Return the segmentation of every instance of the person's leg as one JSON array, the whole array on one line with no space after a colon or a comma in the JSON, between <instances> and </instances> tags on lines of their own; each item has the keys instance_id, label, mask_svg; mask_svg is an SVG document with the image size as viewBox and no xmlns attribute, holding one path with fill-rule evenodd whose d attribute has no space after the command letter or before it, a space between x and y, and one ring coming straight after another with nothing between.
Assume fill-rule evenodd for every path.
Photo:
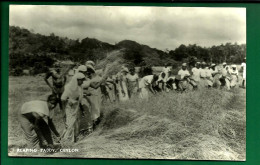
<instances>
[{"instance_id":1,"label":"person's leg","mask_svg":"<svg viewBox=\"0 0 260 165\"><path fill-rule=\"evenodd\" d=\"M27 117L21 114L19 114L18 117L18 119L22 129L26 142L28 148L32 148L33 149L39 147L40 143L40 140L37 135L34 129L33 125L29 120L29 119L25 118Z\"/></svg>"},{"instance_id":2,"label":"person's leg","mask_svg":"<svg viewBox=\"0 0 260 165\"><path fill-rule=\"evenodd\" d=\"M227 77L225 80L225 86L227 90L230 90L230 81Z\"/></svg>"},{"instance_id":3,"label":"person's leg","mask_svg":"<svg viewBox=\"0 0 260 165\"><path fill-rule=\"evenodd\" d=\"M88 105L85 104L83 105L82 106L84 113L85 114L83 120L85 121L81 121L85 124L82 124L82 128L81 128L82 130L86 130L88 134L89 133L93 132L93 122L91 116L91 112L90 108L92 108Z\"/></svg>"}]
</instances>

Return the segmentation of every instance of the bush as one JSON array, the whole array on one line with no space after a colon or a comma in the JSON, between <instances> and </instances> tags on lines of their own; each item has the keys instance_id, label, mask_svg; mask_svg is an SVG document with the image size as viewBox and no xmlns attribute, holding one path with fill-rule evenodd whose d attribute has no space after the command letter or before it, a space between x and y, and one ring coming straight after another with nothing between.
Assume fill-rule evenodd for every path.
<instances>
[{"instance_id":1,"label":"bush","mask_svg":"<svg viewBox=\"0 0 260 165\"><path fill-rule=\"evenodd\" d=\"M15 76L19 76L23 75L23 71L21 67L16 67L14 70L13 75Z\"/></svg>"}]
</instances>

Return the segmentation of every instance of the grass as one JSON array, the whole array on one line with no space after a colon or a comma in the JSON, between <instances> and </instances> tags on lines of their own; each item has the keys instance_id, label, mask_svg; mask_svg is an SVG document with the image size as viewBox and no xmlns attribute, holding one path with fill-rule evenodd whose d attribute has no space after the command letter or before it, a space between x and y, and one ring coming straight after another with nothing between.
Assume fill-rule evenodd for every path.
<instances>
[{"instance_id":1,"label":"grass","mask_svg":"<svg viewBox=\"0 0 260 165\"><path fill-rule=\"evenodd\" d=\"M189 91L181 94L175 92L163 93L150 97L148 101L140 100L136 97L127 102L123 102L114 104L107 104L102 107L103 116L102 121L95 132L79 141L75 144L61 144L66 148L77 148L81 151L78 153L58 153L47 156L60 157L112 158L162 159L217 160L245 160L246 146L246 128L245 89L236 89L229 91L214 89L207 89L196 91ZM15 153L11 152L12 148L25 147L26 145L21 135L22 133L17 120L17 113L23 102L38 98L44 98L50 90L41 77L25 77L10 77L9 102L9 143L10 155L15 155ZM54 121L60 133L64 128L58 109ZM35 156L46 156L37 152ZM33 156L31 153L24 156Z\"/></svg>"}]
</instances>

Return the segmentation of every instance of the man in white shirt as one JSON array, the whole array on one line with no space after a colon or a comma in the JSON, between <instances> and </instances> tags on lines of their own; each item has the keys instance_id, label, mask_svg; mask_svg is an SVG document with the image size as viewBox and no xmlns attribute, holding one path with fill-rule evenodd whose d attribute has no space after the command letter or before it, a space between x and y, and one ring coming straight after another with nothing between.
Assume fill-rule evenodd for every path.
<instances>
[{"instance_id":1,"label":"man in white shirt","mask_svg":"<svg viewBox=\"0 0 260 165\"><path fill-rule=\"evenodd\" d=\"M47 148L58 149L61 147L58 145L54 145L53 138L52 140L51 130L56 136L56 137L60 138L60 135L56 129L56 128L52 120L54 113L54 109L56 106L58 102L58 100L55 94L53 94L48 96L47 101L45 101L35 100L24 103L21 108L18 115L18 119L19 121L25 137L27 145L27 147L32 148Z\"/></svg>"},{"instance_id":2,"label":"man in white shirt","mask_svg":"<svg viewBox=\"0 0 260 165\"><path fill-rule=\"evenodd\" d=\"M243 63L242 62L241 67L243 71L243 76L242 87L245 88L246 87L245 82L246 84L246 58L244 58Z\"/></svg>"},{"instance_id":3,"label":"man in white shirt","mask_svg":"<svg viewBox=\"0 0 260 165\"><path fill-rule=\"evenodd\" d=\"M198 85L200 81L200 62L198 62L194 65L196 66L192 69L192 78Z\"/></svg>"},{"instance_id":4,"label":"man in white shirt","mask_svg":"<svg viewBox=\"0 0 260 165\"><path fill-rule=\"evenodd\" d=\"M228 70L229 66L228 68L227 63L226 64L224 61L223 66L221 70L221 77L220 75L219 79L221 83L221 86L224 86L228 89L226 90L230 90L230 78L231 80Z\"/></svg>"},{"instance_id":5,"label":"man in white shirt","mask_svg":"<svg viewBox=\"0 0 260 165\"><path fill-rule=\"evenodd\" d=\"M162 72L164 72L165 74L165 78L166 80L169 76L169 72L170 74L171 68L170 69L169 64L165 64L165 66L162 70Z\"/></svg>"},{"instance_id":6,"label":"man in white shirt","mask_svg":"<svg viewBox=\"0 0 260 165\"><path fill-rule=\"evenodd\" d=\"M230 87L232 88L236 86L238 82L239 78L238 80L238 73L237 66L235 65L231 65L231 69L229 71L231 78Z\"/></svg>"},{"instance_id":7,"label":"man in white shirt","mask_svg":"<svg viewBox=\"0 0 260 165\"><path fill-rule=\"evenodd\" d=\"M140 97L141 99L145 99L147 100L149 96L149 93L156 94L156 93L153 88L153 83L157 81L158 80L158 76L156 75L150 75L143 77L140 81L139 87L140 93Z\"/></svg>"},{"instance_id":8,"label":"man in white shirt","mask_svg":"<svg viewBox=\"0 0 260 165\"><path fill-rule=\"evenodd\" d=\"M165 86L168 78L166 78L166 76L165 72L161 72L159 75L159 77L157 81L156 82L157 90L161 91L165 91Z\"/></svg>"},{"instance_id":9,"label":"man in white shirt","mask_svg":"<svg viewBox=\"0 0 260 165\"><path fill-rule=\"evenodd\" d=\"M181 77L181 80L188 76L190 76L190 74L188 70L187 69L187 65L188 64L184 63L183 62L181 70L178 71L178 75L182 76Z\"/></svg>"},{"instance_id":10,"label":"man in white shirt","mask_svg":"<svg viewBox=\"0 0 260 165\"><path fill-rule=\"evenodd\" d=\"M197 86L197 84L195 82L191 81L190 77L190 73L187 68L187 64L185 63L183 63L182 66L181 70L179 70L178 75L176 78L176 84L178 89L182 91L186 90L188 87L188 83L194 87L192 88L196 88Z\"/></svg>"}]
</instances>

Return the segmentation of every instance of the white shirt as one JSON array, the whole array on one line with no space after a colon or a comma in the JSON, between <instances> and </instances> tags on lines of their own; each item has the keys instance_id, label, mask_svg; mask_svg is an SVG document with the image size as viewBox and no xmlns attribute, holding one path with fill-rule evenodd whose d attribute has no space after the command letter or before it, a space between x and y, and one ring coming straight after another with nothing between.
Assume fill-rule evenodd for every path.
<instances>
[{"instance_id":1,"label":"white shirt","mask_svg":"<svg viewBox=\"0 0 260 165\"><path fill-rule=\"evenodd\" d=\"M171 71L171 68L169 67L165 67L162 69L162 73L163 72L167 74Z\"/></svg>"},{"instance_id":2,"label":"white shirt","mask_svg":"<svg viewBox=\"0 0 260 165\"><path fill-rule=\"evenodd\" d=\"M139 86L140 88L144 88L152 83L152 81L154 77L154 75L150 75L143 77L140 82Z\"/></svg>"},{"instance_id":3,"label":"white shirt","mask_svg":"<svg viewBox=\"0 0 260 165\"><path fill-rule=\"evenodd\" d=\"M200 79L200 69L199 69L195 67L192 69L193 77L193 78L195 81L199 81Z\"/></svg>"},{"instance_id":4,"label":"white shirt","mask_svg":"<svg viewBox=\"0 0 260 165\"><path fill-rule=\"evenodd\" d=\"M137 78L139 78L137 74L131 75L132 74L127 74L126 79L130 81L131 82L137 82L135 81L139 79Z\"/></svg>"},{"instance_id":5,"label":"white shirt","mask_svg":"<svg viewBox=\"0 0 260 165\"><path fill-rule=\"evenodd\" d=\"M202 67L200 70L200 77L205 78L207 77L207 73L206 68L203 69Z\"/></svg>"},{"instance_id":6,"label":"white shirt","mask_svg":"<svg viewBox=\"0 0 260 165\"><path fill-rule=\"evenodd\" d=\"M236 69L237 70L230 69L229 73L232 75L238 75L238 70Z\"/></svg>"},{"instance_id":7,"label":"white shirt","mask_svg":"<svg viewBox=\"0 0 260 165\"><path fill-rule=\"evenodd\" d=\"M241 65L242 68L243 66L243 78L246 78L246 63L243 62Z\"/></svg>"},{"instance_id":8,"label":"white shirt","mask_svg":"<svg viewBox=\"0 0 260 165\"><path fill-rule=\"evenodd\" d=\"M206 68L205 70L206 72L206 77L211 78L212 78L212 76L213 70L211 69Z\"/></svg>"},{"instance_id":9,"label":"white shirt","mask_svg":"<svg viewBox=\"0 0 260 165\"><path fill-rule=\"evenodd\" d=\"M157 81L158 83L160 81L167 82L167 80L166 73L164 78L162 77L162 73L163 73L165 72L161 72L159 75L159 77Z\"/></svg>"},{"instance_id":10,"label":"white shirt","mask_svg":"<svg viewBox=\"0 0 260 165\"><path fill-rule=\"evenodd\" d=\"M187 69L185 70L181 69L180 71L179 69L178 75L182 76L181 77L182 80L185 76L189 76L190 74L188 70Z\"/></svg>"},{"instance_id":11,"label":"white shirt","mask_svg":"<svg viewBox=\"0 0 260 165\"><path fill-rule=\"evenodd\" d=\"M35 101L30 101L23 104L21 110L21 114L32 113L30 112L35 112L41 116L42 117L47 116L51 115L50 114L47 102L46 101L34 100Z\"/></svg>"}]
</instances>

